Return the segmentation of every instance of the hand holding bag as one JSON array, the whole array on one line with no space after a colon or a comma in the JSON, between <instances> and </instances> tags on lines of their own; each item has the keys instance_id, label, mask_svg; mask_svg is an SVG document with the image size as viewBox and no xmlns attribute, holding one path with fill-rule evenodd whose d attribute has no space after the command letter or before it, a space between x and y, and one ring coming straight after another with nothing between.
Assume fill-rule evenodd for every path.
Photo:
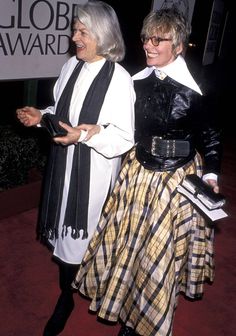
<instances>
[{"instance_id":1,"label":"hand holding bag","mask_svg":"<svg viewBox=\"0 0 236 336\"><path fill-rule=\"evenodd\" d=\"M182 181L181 186L184 188L189 192L202 203L210 210L217 209L221 208L225 203L225 198L222 194L218 193L215 193L210 185L203 181L200 177L195 174L190 174L185 177L186 178Z\"/></svg>"},{"instance_id":2,"label":"hand holding bag","mask_svg":"<svg viewBox=\"0 0 236 336\"><path fill-rule=\"evenodd\" d=\"M41 126L47 129L47 130L52 137L57 137L66 136L68 132L62 127L59 125L59 121L61 121L71 126L71 124L68 119L64 118L63 117L48 113L45 113L42 117L41 122Z\"/></svg>"}]
</instances>

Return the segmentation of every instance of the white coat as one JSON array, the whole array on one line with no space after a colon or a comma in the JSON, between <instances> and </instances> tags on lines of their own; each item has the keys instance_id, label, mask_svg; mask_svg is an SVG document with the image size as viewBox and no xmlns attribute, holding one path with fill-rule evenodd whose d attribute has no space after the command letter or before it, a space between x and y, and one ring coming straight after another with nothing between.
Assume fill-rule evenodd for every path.
<instances>
[{"instance_id":1,"label":"white coat","mask_svg":"<svg viewBox=\"0 0 236 336\"><path fill-rule=\"evenodd\" d=\"M54 247L54 255L63 261L72 264L79 264L84 256L85 251L98 223L103 205L111 188L112 188L120 168L121 155L130 149L134 144L134 109L135 95L132 78L122 66L116 63L114 73L103 103L98 120L98 125L109 125L105 128L101 128L100 133L93 136L90 140L85 142L91 149L90 182L90 190L88 214L88 238L83 240L79 238L75 240L71 237L70 227L66 236L61 235L70 179L72 157L75 145L69 145L68 150L67 161L63 194L59 226L59 237L51 242ZM85 63L78 77L73 91L69 113L69 118L73 127L77 125L81 107L87 92L93 80L105 62L105 58L93 63ZM55 105L40 111L43 113L55 113L58 101L67 81L70 76L78 61L74 55L63 67L61 73L54 87L54 93ZM82 141L84 137L80 137L79 141Z\"/></svg>"}]
</instances>

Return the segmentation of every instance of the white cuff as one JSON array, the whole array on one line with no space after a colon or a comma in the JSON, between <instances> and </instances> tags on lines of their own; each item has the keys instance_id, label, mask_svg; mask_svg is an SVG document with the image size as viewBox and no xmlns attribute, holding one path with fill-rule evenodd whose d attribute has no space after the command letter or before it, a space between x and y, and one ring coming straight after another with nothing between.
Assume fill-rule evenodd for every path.
<instances>
[{"instance_id":1,"label":"white cuff","mask_svg":"<svg viewBox=\"0 0 236 336\"><path fill-rule=\"evenodd\" d=\"M88 133L88 131L82 130L81 129L81 133L80 136L78 140L78 142L83 142L85 139Z\"/></svg>"},{"instance_id":2,"label":"white cuff","mask_svg":"<svg viewBox=\"0 0 236 336\"><path fill-rule=\"evenodd\" d=\"M207 173L209 174L205 174L202 178L204 182L205 181L208 179L211 179L216 181L217 183L218 179L218 176L216 174L212 173Z\"/></svg>"}]
</instances>

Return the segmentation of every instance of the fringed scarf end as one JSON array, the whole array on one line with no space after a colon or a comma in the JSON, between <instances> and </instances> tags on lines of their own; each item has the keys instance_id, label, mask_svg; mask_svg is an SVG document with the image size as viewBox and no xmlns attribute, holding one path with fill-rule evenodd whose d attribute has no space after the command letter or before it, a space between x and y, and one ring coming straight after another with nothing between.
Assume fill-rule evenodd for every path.
<instances>
[{"instance_id":1,"label":"fringed scarf end","mask_svg":"<svg viewBox=\"0 0 236 336\"><path fill-rule=\"evenodd\" d=\"M78 229L72 229L71 236L73 239L77 239L80 238L81 234L80 236L80 230ZM85 230L83 229L82 239L81 237L82 241L83 240L88 238L88 234L87 230Z\"/></svg>"}]
</instances>

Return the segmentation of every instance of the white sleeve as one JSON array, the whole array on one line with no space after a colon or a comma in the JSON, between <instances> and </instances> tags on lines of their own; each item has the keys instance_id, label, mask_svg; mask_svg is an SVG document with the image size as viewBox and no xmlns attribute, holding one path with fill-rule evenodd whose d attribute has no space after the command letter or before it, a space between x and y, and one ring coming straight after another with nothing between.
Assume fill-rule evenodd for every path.
<instances>
[{"instance_id":1,"label":"white sleeve","mask_svg":"<svg viewBox=\"0 0 236 336\"><path fill-rule=\"evenodd\" d=\"M217 183L218 179L218 176L216 174L212 173L209 173L204 175L203 176L202 178L204 182L205 181L208 179L211 179L216 181Z\"/></svg>"},{"instance_id":2,"label":"white sleeve","mask_svg":"<svg viewBox=\"0 0 236 336\"><path fill-rule=\"evenodd\" d=\"M46 113L50 113L53 114L54 112L54 106L48 106L47 108L43 109L40 110L40 111L42 115Z\"/></svg>"},{"instance_id":3,"label":"white sleeve","mask_svg":"<svg viewBox=\"0 0 236 336\"><path fill-rule=\"evenodd\" d=\"M110 158L118 156L128 151L134 144L134 112L135 94L133 86L133 81L129 74L120 65L116 64L115 70L102 107L98 122L99 125L106 125L106 127L102 127L100 132L84 143L106 157Z\"/></svg>"}]
</instances>

